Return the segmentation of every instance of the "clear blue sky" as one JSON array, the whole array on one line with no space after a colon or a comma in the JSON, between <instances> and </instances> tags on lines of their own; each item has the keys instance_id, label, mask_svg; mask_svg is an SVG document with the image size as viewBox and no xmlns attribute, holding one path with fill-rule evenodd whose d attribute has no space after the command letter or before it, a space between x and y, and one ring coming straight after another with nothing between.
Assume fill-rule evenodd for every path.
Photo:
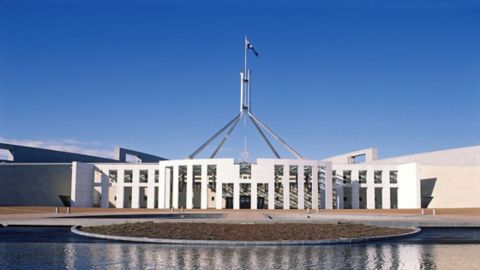
<instances>
[{"instance_id":1,"label":"clear blue sky","mask_svg":"<svg viewBox=\"0 0 480 270\"><path fill-rule=\"evenodd\" d=\"M239 72L242 67L243 36L247 34L261 56L251 61L253 72L253 112L306 157L316 159L371 146L378 147L380 157L480 144L480 1L309 1L299 4L295 1L238 1L229 5L221 1L162 1L4 1L0 2L0 136L3 140L72 141L90 148L109 150L118 145L171 158L184 158L238 112ZM268 157L272 156L248 122L246 127L237 130L221 155L239 158L245 135L251 157Z\"/></svg>"}]
</instances>

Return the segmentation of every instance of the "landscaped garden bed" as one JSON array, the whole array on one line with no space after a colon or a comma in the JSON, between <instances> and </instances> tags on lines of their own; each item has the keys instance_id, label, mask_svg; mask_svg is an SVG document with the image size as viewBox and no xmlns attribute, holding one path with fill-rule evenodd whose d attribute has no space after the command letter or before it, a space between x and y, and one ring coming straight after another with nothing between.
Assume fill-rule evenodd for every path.
<instances>
[{"instance_id":1,"label":"landscaped garden bed","mask_svg":"<svg viewBox=\"0 0 480 270\"><path fill-rule=\"evenodd\" d=\"M81 228L82 231L90 233L119 236L144 238L169 239L208 240L253 241L305 240L325 240L363 238L399 235L414 231L413 229L407 228L399 228L381 227L359 224L346 223L332 224L304 223L270 223L248 224L218 223L192 223L188 222L170 223L162 223L145 222L141 223L129 223L112 225L85 227Z\"/></svg>"}]
</instances>

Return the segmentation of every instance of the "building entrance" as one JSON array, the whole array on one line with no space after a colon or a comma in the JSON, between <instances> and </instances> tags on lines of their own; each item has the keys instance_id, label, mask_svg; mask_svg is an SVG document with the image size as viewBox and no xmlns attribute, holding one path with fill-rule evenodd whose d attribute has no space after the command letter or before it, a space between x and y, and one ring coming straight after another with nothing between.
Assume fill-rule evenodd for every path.
<instances>
[{"instance_id":1,"label":"building entrance","mask_svg":"<svg viewBox=\"0 0 480 270\"><path fill-rule=\"evenodd\" d=\"M251 207L251 196L240 196L240 209L250 209Z\"/></svg>"}]
</instances>

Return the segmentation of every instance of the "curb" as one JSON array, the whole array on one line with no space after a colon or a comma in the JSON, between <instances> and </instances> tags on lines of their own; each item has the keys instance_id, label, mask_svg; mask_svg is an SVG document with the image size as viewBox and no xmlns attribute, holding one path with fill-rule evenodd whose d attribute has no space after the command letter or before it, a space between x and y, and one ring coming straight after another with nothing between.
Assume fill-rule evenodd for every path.
<instances>
[{"instance_id":1,"label":"curb","mask_svg":"<svg viewBox=\"0 0 480 270\"><path fill-rule=\"evenodd\" d=\"M351 244L375 241L398 239L415 235L421 232L421 228L417 227L412 227L415 231L397 235L368 237L362 238L341 239L321 240L291 240L269 241L240 241L218 240L195 240L173 239L164 239L118 236L90 233L79 230L82 226L76 225L71 227L71 232L78 235L89 237L112 240L119 241L151 243L174 245L221 245L244 246L294 246L317 245Z\"/></svg>"}]
</instances>

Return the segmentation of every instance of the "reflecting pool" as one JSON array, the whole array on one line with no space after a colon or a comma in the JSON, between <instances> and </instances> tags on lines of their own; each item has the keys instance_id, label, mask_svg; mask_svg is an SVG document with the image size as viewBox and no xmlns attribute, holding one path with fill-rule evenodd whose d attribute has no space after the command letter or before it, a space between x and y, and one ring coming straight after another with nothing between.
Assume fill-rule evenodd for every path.
<instances>
[{"instance_id":1,"label":"reflecting pool","mask_svg":"<svg viewBox=\"0 0 480 270\"><path fill-rule=\"evenodd\" d=\"M0 228L0 269L165 269L169 268L206 269L302 269L306 268L315 269L478 269L480 265L480 229L461 228L457 229L426 229L419 235L406 239L384 242L376 242L368 244L291 247L228 247L182 246L115 242L82 237L70 233L69 228L10 227Z\"/></svg>"}]
</instances>

